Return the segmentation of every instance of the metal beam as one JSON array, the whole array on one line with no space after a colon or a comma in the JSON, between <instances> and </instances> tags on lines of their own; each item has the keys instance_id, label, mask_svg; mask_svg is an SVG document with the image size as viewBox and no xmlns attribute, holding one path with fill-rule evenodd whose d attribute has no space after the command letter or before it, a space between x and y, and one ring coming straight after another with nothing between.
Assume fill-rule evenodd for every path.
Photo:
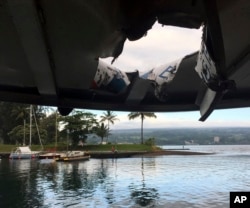
<instances>
[{"instance_id":1,"label":"metal beam","mask_svg":"<svg viewBox=\"0 0 250 208\"><path fill-rule=\"evenodd\" d=\"M44 39L41 24L37 10L35 2L32 0L8 0L9 10L13 20L13 23L16 29L20 39L25 54L30 67L31 73L35 82L37 87L40 94L51 95L55 95L56 91L54 79L52 71L48 54L48 50Z\"/></svg>"}]
</instances>

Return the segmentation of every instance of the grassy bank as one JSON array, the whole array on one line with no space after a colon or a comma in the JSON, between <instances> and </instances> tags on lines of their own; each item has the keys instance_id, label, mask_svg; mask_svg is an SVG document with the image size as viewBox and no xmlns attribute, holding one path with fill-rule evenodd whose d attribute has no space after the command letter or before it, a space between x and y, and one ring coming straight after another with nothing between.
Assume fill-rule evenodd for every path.
<instances>
[{"instance_id":1,"label":"grassy bank","mask_svg":"<svg viewBox=\"0 0 250 208\"><path fill-rule=\"evenodd\" d=\"M71 148L69 145L68 150L75 150L94 151L111 151L113 145L118 151L145 151L149 152L161 149L159 147L142 144L117 144L115 145L109 144L105 145L85 145L82 147ZM12 145L0 144L0 152L11 152L16 146L17 145ZM57 145L57 151L66 151L67 149L67 145L62 143ZM52 145L45 145L44 148L45 151L51 151L55 149L55 145L54 144ZM38 151L41 150L41 146L39 145L32 145L31 149L34 151Z\"/></svg>"},{"instance_id":2,"label":"grassy bank","mask_svg":"<svg viewBox=\"0 0 250 208\"><path fill-rule=\"evenodd\" d=\"M0 145L0 152L12 152L10 151L17 146L14 145L9 145L3 144L5 145L1 144Z\"/></svg>"},{"instance_id":3,"label":"grassy bank","mask_svg":"<svg viewBox=\"0 0 250 208\"><path fill-rule=\"evenodd\" d=\"M109 144L105 145L88 145L83 147L84 150L89 151L111 151L112 147L113 147L119 151L152 151L156 149L157 148L148 145L136 144L118 144L116 145Z\"/></svg>"}]
</instances>

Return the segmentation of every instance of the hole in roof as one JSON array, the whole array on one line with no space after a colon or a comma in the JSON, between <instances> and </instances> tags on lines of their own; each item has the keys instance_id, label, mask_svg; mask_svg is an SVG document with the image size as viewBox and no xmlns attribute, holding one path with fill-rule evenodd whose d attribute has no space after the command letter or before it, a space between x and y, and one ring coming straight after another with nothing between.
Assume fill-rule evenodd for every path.
<instances>
[{"instance_id":1,"label":"hole in roof","mask_svg":"<svg viewBox=\"0 0 250 208\"><path fill-rule=\"evenodd\" d=\"M202 28L198 29L190 29L171 26L163 26L157 23L153 27L152 29L148 31L146 35L140 39L136 41L126 41L124 47L122 54L117 58L113 64L113 66L125 72L129 72L137 70L140 72L144 72L149 70L157 66L171 62L182 58L187 55L197 51L200 49L201 40L202 32ZM102 60L109 64L110 64L113 58L106 58Z\"/></svg>"}]
</instances>

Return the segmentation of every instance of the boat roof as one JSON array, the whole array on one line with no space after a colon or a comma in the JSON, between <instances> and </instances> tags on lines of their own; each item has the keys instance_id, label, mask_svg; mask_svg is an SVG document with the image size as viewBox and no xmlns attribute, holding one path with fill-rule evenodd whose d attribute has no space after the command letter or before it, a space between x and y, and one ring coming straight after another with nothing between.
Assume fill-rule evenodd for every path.
<instances>
[{"instance_id":1,"label":"boat roof","mask_svg":"<svg viewBox=\"0 0 250 208\"><path fill-rule=\"evenodd\" d=\"M188 111L199 110L203 121L215 109L250 107L250 99L249 95L250 87L250 26L250 0L244 0L219 0L209 1L199 0L195 1L171 0L153 1L155 0L137 1L113 0L105 1L101 0L89 1L76 0L72 1L63 0L17 1L8 0L0 2L0 100L4 101L43 105L56 106L62 115L68 115L73 108L126 111L159 112ZM136 41L144 37L156 22L162 25L197 29L203 27L203 32L200 51L181 57L180 63L174 65L170 64L157 73L148 73L157 78L156 80L142 78L136 72L127 74L130 82L116 78L126 76L121 73L114 78L109 73L113 66L100 64L99 58L113 57L115 59L122 55L125 41ZM176 73L176 77L170 83L168 78ZM168 46L162 44L162 48Z\"/></svg>"},{"instance_id":2,"label":"boat roof","mask_svg":"<svg viewBox=\"0 0 250 208\"><path fill-rule=\"evenodd\" d=\"M17 147L17 150L20 150L20 152L25 153L30 153L31 151L31 150L29 146L26 146L22 147Z\"/></svg>"}]
</instances>

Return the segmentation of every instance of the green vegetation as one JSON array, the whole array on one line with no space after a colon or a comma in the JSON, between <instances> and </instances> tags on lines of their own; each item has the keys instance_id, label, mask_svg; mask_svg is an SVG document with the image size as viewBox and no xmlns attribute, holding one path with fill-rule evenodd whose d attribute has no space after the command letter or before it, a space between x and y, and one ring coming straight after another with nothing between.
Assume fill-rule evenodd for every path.
<instances>
[{"instance_id":1,"label":"green vegetation","mask_svg":"<svg viewBox=\"0 0 250 208\"><path fill-rule=\"evenodd\" d=\"M101 135L99 134L100 135L96 134L102 138L102 142L103 142L103 138L106 137L107 137L107 141L105 142L108 142L108 138L110 134L110 124L114 124L115 121L120 120L116 117L118 116L114 114L113 111L107 111L106 113L104 112L102 116L101 114L101 118L100 122L102 123L101 129L98 130L100 130L99 133L102 132ZM103 122L107 121L107 129L105 129L105 127L103 123Z\"/></svg>"},{"instance_id":2,"label":"green vegetation","mask_svg":"<svg viewBox=\"0 0 250 208\"><path fill-rule=\"evenodd\" d=\"M69 116L63 116L59 115L57 111L48 107L40 106L32 106L25 104L10 103L4 102L0 102L0 144L10 144L18 146L23 145L29 145L31 135L31 142L32 146L37 144L41 144L46 145L55 142L69 142L76 147L79 141L85 142L88 134L92 134L95 133L95 129L98 129L99 123L97 119L95 114L81 110L73 110Z\"/></svg>"},{"instance_id":3,"label":"green vegetation","mask_svg":"<svg viewBox=\"0 0 250 208\"><path fill-rule=\"evenodd\" d=\"M1 151L11 151L15 146L31 145L32 151L33 150L41 150L41 143L44 147L44 149L52 149L57 147L57 150L65 150L66 147L75 149L80 147L77 145L86 144L97 144L104 141L105 137L107 143L111 143L115 144L124 142L124 141L113 140L112 142L108 141L109 136L113 135L110 132L110 125L119 120L113 111L106 111L100 116L100 120L98 121L95 114L82 110L75 109L67 116L61 116L55 109L43 106L39 106L23 104L0 102L0 144L5 144L8 146L3 146ZM143 144L143 120L147 117L157 117L152 113L135 112L128 115L130 119L140 117L142 121L141 133L141 144ZM140 151L141 147L144 150L150 148L147 146L154 146L155 139L146 141L146 146L129 145L129 149ZM95 146L90 148L102 148L110 149L109 145L105 146ZM126 149L126 146L119 146L123 149ZM126 142L124 143L130 143L134 144L134 142ZM103 124L107 121L107 125ZM134 135L136 138L140 136ZM30 144L30 137L31 139L31 144ZM137 144L140 143L138 140Z\"/></svg>"},{"instance_id":4,"label":"green vegetation","mask_svg":"<svg viewBox=\"0 0 250 208\"><path fill-rule=\"evenodd\" d=\"M0 152L10 152L17 146L14 145L0 145Z\"/></svg>"},{"instance_id":5,"label":"green vegetation","mask_svg":"<svg viewBox=\"0 0 250 208\"><path fill-rule=\"evenodd\" d=\"M5 151L9 152L13 147L25 145L29 145L30 133L30 118L32 118L31 132L32 142L31 146L37 150L41 150L40 139L45 147L44 149L50 149L56 146L58 150L64 150L67 145L71 148L78 148L78 145L96 145L105 140L109 144L145 144L149 146L160 145L185 145L186 143L203 145L216 144L250 144L250 128L234 128L230 127L226 128L193 128L159 129L143 129L143 122L146 117L156 117L154 113L134 112L128 114L129 119L141 118L141 129L113 130L111 134L109 126L118 120L115 114L111 111L104 112L100 119L97 119L95 114L82 110L74 110L67 116L62 116L54 109L43 106L33 106L33 110L31 115L31 106L26 104L0 102L0 147L0 151ZM110 145L104 146L99 147L109 149ZM107 125L103 124L107 121ZM6 144L3 147L1 144Z\"/></svg>"},{"instance_id":6,"label":"green vegetation","mask_svg":"<svg viewBox=\"0 0 250 208\"><path fill-rule=\"evenodd\" d=\"M93 151L111 151L112 147L116 148L119 151L153 151L161 149L159 147L143 144L144 145L138 144L118 144L114 145L112 144L108 144L106 145L84 145L82 148L81 146L75 147L72 149L76 150ZM11 152L16 146L17 145L0 145L0 152ZM66 143L59 143L57 148L56 149L58 151L65 151L67 150L67 146ZM50 145L45 145L44 150L47 151L55 151L55 146L52 144ZM39 145L34 145L30 148L34 151L39 151L41 150L41 146ZM71 146L68 146L68 150L71 150L72 148Z\"/></svg>"},{"instance_id":7,"label":"green vegetation","mask_svg":"<svg viewBox=\"0 0 250 208\"><path fill-rule=\"evenodd\" d=\"M83 150L90 151L111 151L112 147L114 147L119 151L151 151L155 149L153 147L148 145L134 144L118 144L116 145L108 144L106 145L87 145L82 148Z\"/></svg>"},{"instance_id":8,"label":"green vegetation","mask_svg":"<svg viewBox=\"0 0 250 208\"><path fill-rule=\"evenodd\" d=\"M105 123L101 123L101 126L95 128L95 134L101 138L101 143L103 143L104 137L108 137L109 133L109 128L105 125L103 124Z\"/></svg>"},{"instance_id":9,"label":"green vegetation","mask_svg":"<svg viewBox=\"0 0 250 208\"><path fill-rule=\"evenodd\" d=\"M77 145L80 140L84 142L87 138L87 134L92 133L93 133L95 128L99 125L95 115L89 112L86 112L78 110L73 110L71 114L69 116L61 117L61 121L64 125L64 130L63 128L62 133L66 134L67 140L70 139L72 143L73 146L77 146Z\"/></svg>"},{"instance_id":10,"label":"green vegetation","mask_svg":"<svg viewBox=\"0 0 250 208\"><path fill-rule=\"evenodd\" d=\"M150 117L149 118L151 117L156 118L156 115L154 113L150 112L132 112L129 114L128 115L129 120L137 118L140 118L141 120L141 144L144 144L143 127L143 122L146 117Z\"/></svg>"},{"instance_id":11,"label":"green vegetation","mask_svg":"<svg viewBox=\"0 0 250 208\"><path fill-rule=\"evenodd\" d=\"M186 128L152 129L144 129L144 138L155 138L155 145L185 145L185 141L189 142L193 141L194 144L205 145L215 144L220 145L227 145L246 144L250 145L250 128L239 128L227 127L223 128ZM109 141L112 142L135 143L140 143L140 129L129 129L125 130L115 130L113 131ZM215 142L214 139L215 137L219 137L219 142Z\"/></svg>"}]
</instances>

